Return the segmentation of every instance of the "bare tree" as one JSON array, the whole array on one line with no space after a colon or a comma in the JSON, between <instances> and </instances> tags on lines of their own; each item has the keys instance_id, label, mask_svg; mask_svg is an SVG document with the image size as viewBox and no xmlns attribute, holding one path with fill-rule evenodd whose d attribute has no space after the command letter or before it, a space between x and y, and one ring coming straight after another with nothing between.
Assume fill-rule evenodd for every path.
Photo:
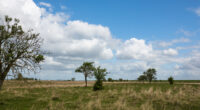
<instances>
[{"instance_id":1,"label":"bare tree","mask_svg":"<svg viewBox=\"0 0 200 110\"><path fill-rule=\"evenodd\" d=\"M84 62L81 66L76 69L75 72L79 72L84 74L86 86L87 88L87 77L88 77L92 76L95 69L95 67L93 65L94 62Z\"/></svg>"},{"instance_id":2,"label":"bare tree","mask_svg":"<svg viewBox=\"0 0 200 110\"><path fill-rule=\"evenodd\" d=\"M39 36L39 34L34 33L33 30L29 30L26 32L24 32L22 28L19 24L20 21L17 19L11 20L13 19L5 15L5 20L3 24L0 24L0 88L1 90L4 81L8 73L12 70L12 73L26 72L32 72L30 71L36 72L36 70L40 69L40 65L39 63L44 60L43 53L40 48L41 48L42 39Z\"/></svg>"}]
</instances>

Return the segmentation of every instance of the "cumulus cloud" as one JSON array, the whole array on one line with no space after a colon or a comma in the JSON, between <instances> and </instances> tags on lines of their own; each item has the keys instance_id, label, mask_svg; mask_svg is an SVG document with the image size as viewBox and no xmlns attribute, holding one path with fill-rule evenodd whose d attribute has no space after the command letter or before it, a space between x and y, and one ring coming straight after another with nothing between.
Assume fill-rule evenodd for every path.
<instances>
[{"instance_id":1,"label":"cumulus cloud","mask_svg":"<svg viewBox=\"0 0 200 110\"><path fill-rule=\"evenodd\" d=\"M175 49L171 48L163 50L158 50L151 44L142 39L133 38L123 41L119 39L113 38L112 34L110 31L109 27L104 26L99 24L91 24L85 21L77 20L70 20L70 15L62 12L58 12L52 13L50 9L52 5L44 2L40 2L38 7L33 0L0 0L0 17L3 18L6 14L14 18L18 18L21 20L21 24L24 28L26 30L33 28L35 32L40 33L40 35L44 40L42 48L51 54L45 55L46 61L42 64L43 68L42 72L38 76L44 79L55 79L59 78L64 79L67 73L71 78L75 76L80 77L77 79L82 79L78 74L73 74L76 67L80 66L83 61L95 61L96 65L100 65L103 67L107 68L110 73L107 77L120 78L135 79L141 73L147 69L151 67L156 68L160 72L165 73L165 69L163 69L163 65L167 64L167 66L176 64L175 73L185 74L180 72L183 67L187 71L191 70L195 68L196 70L192 72L197 74L197 70L199 70L198 61L199 56L196 54L190 55L192 56L188 58L184 57L179 57L179 52ZM161 42L159 46L166 47L171 46L177 43L185 43L191 41L186 38L181 38L179 39L175 39L169 42Z\"/></svg>"},{"instance_id":2,"label":"cumulus cloud","mask_svg":"<svg viewBox=\"0 0 200 110\"><path fill-rule=\"evenodd\" d=\"M101 59L109 59L113 57L112 49L109 46L113 39L111 34L109 28L101 25L90 24L86 22L80 21L79 20L73 21L68 20L69 16L63 13L59 12L53 14L49 12L44 8L39 7L31 0L22 0L18 1L14 0L8 0L4 1L0 0L0 10L1 10L0 14L1 16L8 15L12 17L18 18L20 19L22 23L21 23L25 29L29 29L32 28L41 35L44 39L44 45L43 47L45 50L58 54L56 55L71 56L88 58ZM41 2L40 1L40 5L48 7L51 7L51 5L47 3Z\"/></svg>"},{"instance_id":3,"label":"cumulus cloud","mask_svg":"<svg viewBox=\"0 0 200 110\"><path fill-rule=\"evenodd\" d=\"M118 48L116 54L117 58L122 59L135 59L148 58L152 56L153 49L151 44L149 44L149 45L145 43L145 41L141 39L132 38L129 40L125 41L125 43L123 43L119 49Z\"/></svg>"}]
</instances>

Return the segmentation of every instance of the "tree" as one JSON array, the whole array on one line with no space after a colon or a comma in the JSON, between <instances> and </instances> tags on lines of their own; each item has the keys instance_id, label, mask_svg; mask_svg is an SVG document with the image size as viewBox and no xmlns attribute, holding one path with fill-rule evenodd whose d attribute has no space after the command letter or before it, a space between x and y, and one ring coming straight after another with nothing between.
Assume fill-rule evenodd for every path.
<instances>
[{"instance_id":1,"label":"tree","mask_svg":"<svg viewBox=\"0 0 200 110\"><path fill-rule=\"evenodd\" d=\"M122 82L124 80L121 78L119 78L119 81Z\"/></svg>"},{"instance_id":2,"label":"tree","mask_svg":"<svg viewBox=\"0 0 200 110\"><path fill-rule=\"evenodd\" d=\"M102 70L100 66L96 68L94 72L94 75L96 79L96 81L93 87L93 89L94 91L103 89L103 81L105 78L105 76L109 73L105 71L107 70L105 68L103 69Z\"/></svg>"},{"instance_id":3,"label":"tree","mask_svg":"<svg viewBox=\"0 0 200 110\"><path fill-rule=\"evenodd\" d=\"M95 69L95 67L93 65L94 62L83 62L83 64L75 70L75 72L79 72L84 74L86 87L87 87L87 77L91 77L92 76Z\"/></svg>"},{"instance_id":4,"label":"tree","mask_svg":"<svg viewBox=\"0 0 200 110\"><path fill-rule=\"evenodd\" d=\"M147 80L147 79L146 75L142 74L144 75L140 75L138 78L138 81L143 81L143 82Z\"/></svg>"},{"instance_id":5,"label":"tree","mask_svg":"<svg viewBox=\"0 0 200 110\"><path fill-rule=\"evenodd\" d=\"M26 32L24 32L22 28L19 24L20 21L17 19L11 20L13 19L5 15L5 20L3 24L0 24L0 90L6 77L8 73L12 70L12 73L17 74L15 73L25 72L29 72L31 71L36 72L37 69L40 69L40 62L44 60L43 53L40 48L41 46L42 40L39 36L39 34L34 33L33 30L29 30Z\"/></svg>"},{"instance_id":6,"label":"tree","mask_svg":"<svg viewBox=\"0 0 200 110\"><path fill-rule=\"evenodd\" d=\"M75 81L75 78L71 78L71 81Z\"/></svg>"},{"instance_id":7,"label":"tree","mask_svg":"<svg viewBox=\"0 0 200 110\"><path fill-rule=\"evenodd\" d=\"M173 77L172 76L168 78L168 81L170 85L173 85L174 81Z\"/></svg>"},{"instance_id":8,"label":"tree","mask_svg":"<svg viewBox=\"0 0 200 110\"><path fill-rule=\"evenodd\" d=\"M18 72L16 80L23 80L24 77L23 76L20 72L19 74Z\"/></svg>"},{"instance_id":9,"label":"tree","mask_svg":"<svg viewBox=\"0 0 200 110\"><path fill-rule=\"evenodd\" d=\"M152 80L156 80L156 69L152 68L149 68L146 72L142 73L147 77L147 79L151 84Z\"/></svg>"},{"instance_id":10,"label":"tree","mask_svg":"<svg viewBox=\"0 0 200 110\"><path fill-rule=\"evenodd\" d=\"M108 78L108 82L113 82L113 79L112 78Z\"/></svg>"}]
</instances>

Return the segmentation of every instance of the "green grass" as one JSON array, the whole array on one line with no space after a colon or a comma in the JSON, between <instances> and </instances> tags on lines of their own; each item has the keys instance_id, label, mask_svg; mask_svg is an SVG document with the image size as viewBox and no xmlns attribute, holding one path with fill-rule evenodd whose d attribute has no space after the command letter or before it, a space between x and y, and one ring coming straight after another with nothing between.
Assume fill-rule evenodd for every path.
<instances>
[{"instance_id":1,"label":"green grass","mask_svg":"<svg viewBox=\"0 0 200 110\"><path fill-rule=\"evenodd\" d=\"M124 110L200 110L200 85L196 84L192 84L188 85L180 84L170 85L167 83L154 83L150 84L136 83L105 83L104 90L95 92L92 89L92 82L89 87L85 87L77 86L77 87L49 86L45 87L44 85L59 85L61 84L56 82L36 82L22 83L17 81L14 83L6 82L4 87L2 91L0 91L0 110L61 110L107 110L117 110L115 109ZM38 87L33 87L36 85L42 85L44 86ZM22 86L18 87L19 83ZM68 84L66 81L64 85Z\"/></svg>"}]
</instances>

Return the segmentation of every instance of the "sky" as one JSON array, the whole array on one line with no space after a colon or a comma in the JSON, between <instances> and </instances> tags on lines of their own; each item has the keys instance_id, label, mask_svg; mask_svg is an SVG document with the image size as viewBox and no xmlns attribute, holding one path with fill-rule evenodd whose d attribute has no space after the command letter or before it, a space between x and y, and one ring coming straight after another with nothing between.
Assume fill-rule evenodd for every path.
<instances>
[{"instance_id":1,"label":"sky","mask_svg":"<svg viewBox=\"0 0 200 110\"><path fill-rule=\"evenodd\" d=\"M44 80L68 80L74 77L77 80L83 80L84 78L83 74L73 72L78 67L85 61L91 61L95 62L95 67L100 66L106 69L110 73L106 76L115 79L123 78L124 79L134 80L145 71L149 68L155 68L157 71L157 80L165 80L171 76L179 80L200 80L200 0L153 0L149 1L145 0L80 0L0 0L0 18L4 18L5 14L11 17L20 19L20 24L22 25L24 30L33 29L44 39L42 50L49 52L50 53L45 55L45 62L42 63L42 70L36 74L23 74L28 77L35 77Z\"/></svg>"}]
</instances>

